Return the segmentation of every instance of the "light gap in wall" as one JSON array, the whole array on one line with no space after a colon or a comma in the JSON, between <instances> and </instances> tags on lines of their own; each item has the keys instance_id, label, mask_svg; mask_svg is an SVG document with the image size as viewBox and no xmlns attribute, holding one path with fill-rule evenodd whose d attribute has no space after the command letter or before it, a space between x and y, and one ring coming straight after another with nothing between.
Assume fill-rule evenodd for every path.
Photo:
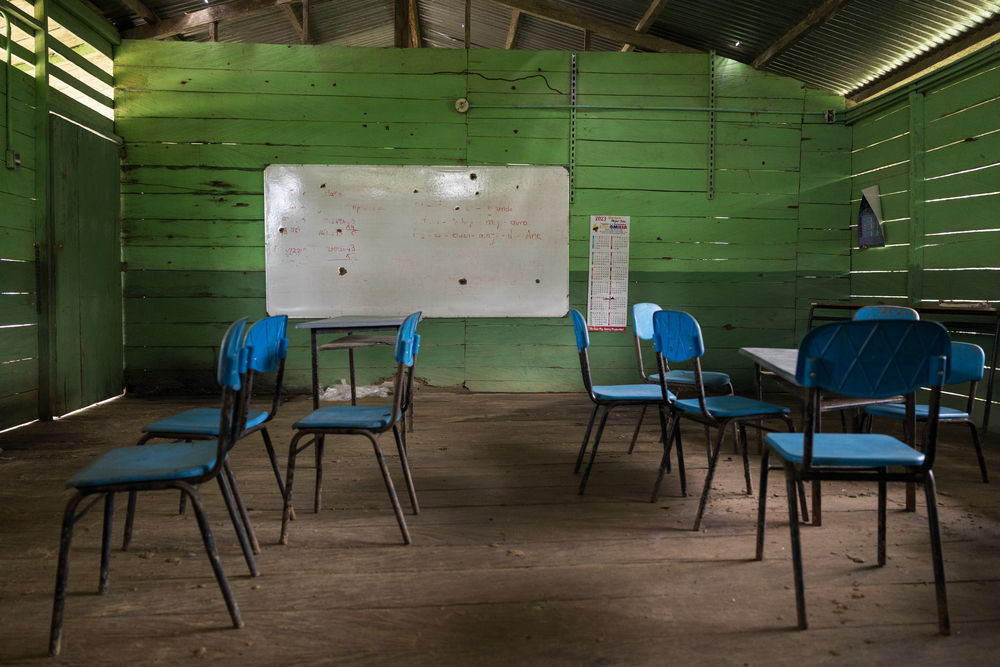
<instances>
[{"instance_id":1,"label":"light gap in wall","mask_svg":"<svg viewBox=\"0 0 1000 667\"><path fill-rule=\"evenodd\" d=\"M893 136L858 148L852 149L851 153L857 153L861 151L869 149L880 145L909 135L909 131L907 131Z\"/></svg>"},{"instance_id":2,"label":"light gap in wall","mask_svg":"<svg viewBox=\"0 0 1000 667\"><path fill-rule=\"evenodd\" d=\"M37 324L33 323L25 323L21 324L16 324L0 325L0 329L19 328L37 326Z\"/></svg>"},{"instance_id":3,"label":"light gap in wall","mask_svg":"<svg viewBox=\"0 0 1000 667\"><path fill-rule=\"evenodd\" d=\"M850 178L855 178L880 171L886 169L897 166L910 163L910 160L903 160L898 162L897 162L879 166L868 170L852 174L851 174Z\"/></svg>"},{"instance_id":4,"label":"light gap in wall","mask_svg":"<svg viewBox=\"0 0 1000 667\"><path fill-rule=\"evenodd\" d=\"M973 142L995 133L1000 132L1000 129L995 129L978 135L974 135L970 137L957 140L932 148L926 149L925 153L930 153L952 146L960 144Z\"/></svg>"},{"instance_id":5,"label":"light gap in wall","mask_svg":"<svg viewBox=\"0 0 1000 667\"><path fill-rule=\"evenodd\" d=\"M67 413L53 418L54 420L58 420L73 416L94 408L111 402L120 399L126 395L123 393L117 395Z\"/></svg>"},{"instance_id":6,"label":"light gap in wall","mask_svg":"<svg viewBox=\"0 0 1000 667\"><path fill-rule=\"evenodd\" d=\"M957 115L995 101L1000 99L1000 95L984 100L980 102L948 113L938 117L929 123L929 125L934 123Z\"/></svg>"},{"instance_id":7,"label":"light gap in wall","mask_svg":"<svg viewBox=\"0 0 1000 667\"><path fill-rule=\"evenodd\" d=\"M945 201L949 201L984 197L1000 195L1000 191L980 193L949 197L930 199L924 200L924 203L931 203Z\"/></svg>"},{"instance_id":8,"label":"light gap in wall","mask_svg":"<svg viewBox=\"0 0 1000 667\"><path fill-rule=\"evenodd\" d=\"M36 419L31 421L20 424L6 428L7 429L0 430L0 434L8 433L8 432L25 427L38 422L39 420Z\"/></svg>"},{"instance_id":9,"label":"light gap in wall","mask_svg":"<svg viewBox=\"0 0 1000 667\"><path fill-rule=\"evenodd\" d=\"M924 271L935 271L937 272L944 271L1000 271L1000 267L964 267L960 268L925 268Z\"/></svg>"},{"instance_id":10,"label":"light gap in wall","mask_svg":"<svg viewBox=\"0 0 1000 667\"><path fill-rule=\"evenodd\" d=\"M1000 232L1000 228L994 228L990 229L983 229L967 230L944 232L928 233L924 236L943 236L967 234L985 233L994 232Z\"/></svg>"},{"instance_id":11,"label":"light gap in wall","mask_svg":"<svg viewBox=\"0 0 1000 667\"><path fill-rule=\"evenodd\" d=\"M950 173L932 177L925 178L924 180L927 181L935 180L943 178L971 173L995 167L1000 166L1000 162L996 162L990 164Z\"/></svg>"}]
</instances>

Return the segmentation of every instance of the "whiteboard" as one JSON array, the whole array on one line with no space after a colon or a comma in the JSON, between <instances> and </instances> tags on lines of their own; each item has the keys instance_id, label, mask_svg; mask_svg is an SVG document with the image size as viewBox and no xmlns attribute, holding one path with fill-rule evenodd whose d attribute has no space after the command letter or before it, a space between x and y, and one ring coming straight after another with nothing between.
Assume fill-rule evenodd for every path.
<instances>
[{"instance_id":1,"label":"whiteboard","mask_svg":"<svg viewBox=\"0 0 1000 667\"><path fill-rule=\"evenodd\" d=\"M568 310L568 172L562 167L512 166L455 167L440 166L284 165L269 165L264 172L266 303L268 314L307 318L321 318L345 315L389 316L422 311L425 317L463 317L564 316Z\"/></svg>"}]
</instances>

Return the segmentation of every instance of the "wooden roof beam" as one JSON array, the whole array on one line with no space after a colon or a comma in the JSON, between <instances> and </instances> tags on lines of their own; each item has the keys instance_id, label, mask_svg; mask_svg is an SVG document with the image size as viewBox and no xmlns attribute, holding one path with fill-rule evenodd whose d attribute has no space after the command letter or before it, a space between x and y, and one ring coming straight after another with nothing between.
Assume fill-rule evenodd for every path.
<instances>
[{"instance_id":1,"label":"wooden roof beam","mask_svg":"<svg viewBox=\"0 0 1000 667\"><path fill-rule=\"evenodd\" d=\"M508 50L512 49L515 42L518 25L522 12L517 9L512 9L512 12L509 26L504 48Z\"/></svg>"},{"instance_id":2,"label":"wooden roof beam","mask_svg":"<svg viewBox=\"0 0 1000 667\"><path fill-rule=\"evenodd\" d=\"M821 5L807 14L804 18L768 47L752 61L751 66L757 69L763 68L772 60L792 46L853 0L826 0Z\"/></svg>"},{"instance_id":3,"label":"wooden roof beam","mask_svg":"<svg viewBox=\"0 0 1000 667\"><path fill-rule=\"evenodd\" d=\"M245 17L273 10L281 6L298 0L236 0L225 4L208 7L202 10L165 19L156 23L139 26L122 31L122 37L130 39L161 39L170 37L216 21Z\"/></svg>"},{"instance_id":4,"label":"wooden roof beam","mask_svg":"<svg viewBox=\"0 0 1000 667\"><path fill-rule=\"evenodd\" d=\"M310 44L309 23L309 0L301 0L301 20L291 4L285 4L282 7L294 30L298 36L301 44Z\"/></svg>"},{"instance_id":5,"label":"wooden roof beam","mask_svg":"<svg viewBox=\"0 0 1000 667\"><path fill-rule=\"evenodd\" d=\"M649 28L655 21L657 17L669 0L652 0L649 6L635 28L636 32L647 33ZM634 45L627 43L621 47L621 52L628 52L634 50Z\"/></svg>"},{"instance_id":6,"label":"wooden roof beam","mask_svg":"<svg viewBox=\"0 0 1000 667\"><path fill-rule=\"evenodd\" d=\"M678 52L701 53L701 50L634 30L624 25L615 23L571 9L553 0L490 0L496 4L521 11L526 14L586 31L620 42L630 44L647 51L658 52Z\"/></svg>"},{"instance_id":7,"label":"wooden roof beam","mask_svg":"<svg viewBox=\"0 0 1000 667\"><path fill-rule=\"evenodd\" d=\"M422 41L417 0L395 0L394 23L395 33L394 44L395 48L418 48L422 47Z\"/></svg>"}]
</instances>

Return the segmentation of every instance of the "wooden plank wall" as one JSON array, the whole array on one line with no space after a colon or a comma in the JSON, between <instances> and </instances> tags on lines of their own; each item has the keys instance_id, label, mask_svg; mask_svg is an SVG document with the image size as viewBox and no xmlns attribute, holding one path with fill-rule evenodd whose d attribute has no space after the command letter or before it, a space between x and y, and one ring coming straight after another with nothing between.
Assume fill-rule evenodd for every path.
<instances>
[{"instance_id":1,"label":"wooden plank wall","mask_svg":"<svg viewBox=\"0 0 1000 667\"><path fill-rule=\"evenodd\" d=\"M4 213L0 218L0 429L30 421L37 417L39 388L38 333L35 239L36 209L34 200L36 191L36 136L34 105L34 77L14 67L0 67L0 88L12 96L10 119L6 115L6 105L0 102L0 132L6 133L9 123L13 126L12 148L21 155L22 166L16 169L8 169L0 163L0 208Z\"/></svg>"},{"instance_id":2,"label":"wooden plank wall","mask_svg":"<svg viewBox=\"0 0 1000 667\"><path fill-rule=\"evenodd\" d=\"M1000 307L1000 227L995 218L1000 199L1000 86L1000 50L994 45L991 58L979 54L977 67L963 67L956 76L937 75L925 85L918 81L910 93L859 120L853 127L851 207L855 215L862 188L879 184L887 247L851 251L851 295L855 301L931 305L948 300L983 302ZM990 351L990 335L958 335L956 339L977 343ZM851 111L854 116L867 111L863 104ZM985 382L979 392L985 395Z\"/></svg>"},{"instance_id":3,"label":"wooden plank wall","mask_svg":"<svg viewBox=\"0 0 1000 667\"><path fill-rule=\"evenodd\" d=\"M800 83L717 58L716 106L783 113L718 113L715 197L708 198L708 116L706 112L635 109L580 109L572 126L568 109L525 108L569 103L571 54L563 52L407 50L125 41L116 56L118 132L126 141L123 189L127 384L133 391L165 391L210 388L214 348L226 324L236 316L264 316L261 168L270 163L415 164L571 164L575 186L571 211L571 306L585 309L589 215L632 215L631 302L647 300L690 311L701 320L711 352L706 363L749 380L748 364L735 352L742 345L793 345L808 300L848 296L848 129L803 112L842 107L843 99L806 90ZM579 371L569 323L564 319L449 319L424 322L419 376L433 384L482 391L548 391L580 389ZM579 53L578 104L608 107L706 107L711 80L709 55ZM630 334L595 334L594 367L602 382L632 381L635 373ZM292 331L288 380L291 386L307 387L308 353L306 337ZM359 379L368 383L387 374L383 350L361 355ZM346 377L342 359L323 359L325 379ZM463 96L472 102L469 114L455 113L452 103Z\"/></svg>"}]
</instances>

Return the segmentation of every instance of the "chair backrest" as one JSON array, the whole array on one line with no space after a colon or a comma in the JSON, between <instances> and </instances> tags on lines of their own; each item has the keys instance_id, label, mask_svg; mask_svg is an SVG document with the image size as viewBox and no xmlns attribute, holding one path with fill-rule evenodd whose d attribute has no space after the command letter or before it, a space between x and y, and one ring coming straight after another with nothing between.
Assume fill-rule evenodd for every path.
<instances>
[{"instance_id":1,"label":"chair backrest","mask_svg":"<svg viewBox=\"0 0 1000 667\"><path fill-rule=\"evenodd\" d=\"M287 355L288 341L286 335L288 316L284 315L266 317L257 321L249 328L246 338L246 346L248 350L248 369L262 373L268 373L276 371Z\"/></svg>"},{"instance_id":2,"label":"chair backrest","mask_svg":"<svg viewBox=\"0 0 1000 667\"><path fill-rule=\"evenodd\" d=\"M806 334L799 348L796 372L796 382L809 390L804 431L804 467L812 466L813 438L820 421L820 395L822 391L863 398L883 398L904 394L907 426L904 430L915 447L915 392L925 386L931 387L927 425L923 430L924 470L932 467L935 455L941 387L945 381L952 348L950 338L944 326L937 322L893 319L833 322L813 329Z\"/></svg>"},{"instance_id":3,"label":"chair backrest","mask_svg":"<svg viewBox=\"0 0 1000 667\"><path fill-rule=\"evenodd\" d=\"M586 321L581 313L575 309L571 309L569 313L573 323L576 342L579 351L582 352L591 346Z\"/></svg>"},{"instance_id":4,"label":"chair backrest","mask_svg":"<svg viewBox=\"0 0 1000 667\"><path fill-rule=\"evenodd\" d=\"M233 322L224 334L220 347L217 368L217 380L222 389L218 445L218 454L215 465L204 477L210 477L217 473L223 462L226 454L243 430L246 420L246 405L245 394L248 387L246 381L248 351L245 344L245 335L247 318L242 318Z\"/></svg>"},{"instance_id":5,"label":"chair backrest","mask_svg":"<svg viewBox=\"0 0 1000 667\"><path fill-rule=\"evenodd\" d=\"M635 336L642 340L649 340L653 338L653 314L661 310L659 305L652 303L645 302L634 304L632 309L633 315L633 323Z\"/></svg>"},{"instance_id":6,"label":"chair backrest","mask_svg":"<svg viewBox=\"0 0 1000 667\"><path fill-rule=\"evenodd\" d=\"M668 362L681 362L704 356L705 349L700 326L693 316L683 311L667 310L659 310L653 314L653 323L654 333L653 338L654 350Z\"/></svg>"},{"instance_id":7,"label":"chair backrest","mask_svg":"<svg viewBox=\"0 0 1000 667\"><path fill-rule=\"evenodd\" d=\"M946 384L955 384L967 382L978 382L983 379L985 366L985 354L983 349L978 345L960 342L951 342L951 359Z\"/></svg>"},{"instance_id":8,"label":"chair backrest","mask_svg":"<svg viewBox=\"0 0 1000 667\"><path fill-rule=\"evenodd\" d=\"M853 317L854 320L879 320L890 319L919 320L919 313L912 308L903 306L887 305L871 305L859 308L855 313Z\"/></svg>"},{"instance_id":9,"label":"chair backrest","mask_svg":"<svg viewBox=\"0 0 1000 667\"><path fill-rule=\"evenodd\" d=\"M418 311L411 314L405 318L398 330L394 350L395 358L397 362L407 367L412 366L419 347L416 330L421 317L422 313Z\"/></svg>"}]
</instances>

